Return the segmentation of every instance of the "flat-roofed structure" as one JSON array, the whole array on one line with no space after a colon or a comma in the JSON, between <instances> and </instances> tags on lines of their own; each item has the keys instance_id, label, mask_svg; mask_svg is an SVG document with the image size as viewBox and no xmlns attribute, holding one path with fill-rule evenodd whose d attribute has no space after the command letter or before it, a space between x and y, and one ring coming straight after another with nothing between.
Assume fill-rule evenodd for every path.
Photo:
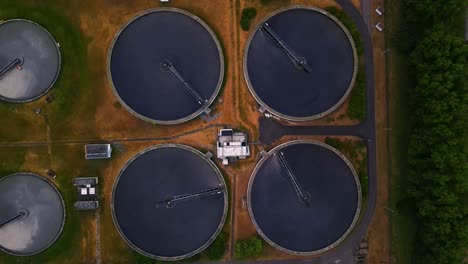
<instances>
[{"instance_id":1,"label":"flat-roofed structure","mask_svg":"<svg viewBox=\"0 0 468 264\"><path fill-rule=\"evenodd\" d=\"M223 164L227 165L230 159L244 159L250 156L250 149L248 145L247 138L247 134L243 132L236 132L231 129L221 129L218 134L217 151L217 157L223 160Z\"/></svg>"},{"instance_id":2,"label":"flat-roofed structure","mask_svg":"<svg viewBox=\"0 0 468 264\"><path fill-rule=\"evenodd\" d=\"M73 179L73 184L77 190L77 200L74 204L75 210L93 210L99 208L98 194L97 190L98 178L96 177L85 177L81 178L77 178Z\"/></svg>"},{"instance_id":3,"label":"flat-roofed structure","mask_svg":"<svg viewBox=\"0 0 468 264\"><path fill-rule=\"evenodd\" d=\"M85 146L85 158L88 159L106 159L111 157L112 149L112 148L110 144L88 144L86 145Z\"/></svg>"}]
</instances>

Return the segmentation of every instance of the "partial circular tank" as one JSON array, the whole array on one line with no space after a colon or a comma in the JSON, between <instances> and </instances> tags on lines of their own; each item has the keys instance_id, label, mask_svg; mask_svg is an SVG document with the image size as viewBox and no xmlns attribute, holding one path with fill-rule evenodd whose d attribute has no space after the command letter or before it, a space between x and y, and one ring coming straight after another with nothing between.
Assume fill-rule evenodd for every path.
<instances>
[{"instance_id":1,"label":"partial circular tank","mask_svg":"<svg viewBox=\"0 0 468 264\"><path fill-rule=\"evenodd\" d=\"M361 203L361 190L357 175L349 161L335 149L325 144L319 142L306 140L297 140L282 144L271 150L257 165L249 181L247 199L250 216L258 232L271 245L290 254L311 255L325 252L336 246L347 237L353 228L359 215Z\"/></svg>"},{"instance_id":2,"label":"partial circular tank","mask_svg":"<svg viewBox=\"0 0 468 264\"><path fill-rule=\"evenodd\" d=\"M14 19L0 22L0 99L11 102L28 102L40 97L49 91L57 79L59 74L61 61L60 52L56 42L52 36L46 29L34 22L21 19Z\"/></svg>"},{"instance_id":3,"label":"partial circular tank","mask_svg":"<svg viewBox=\"0 0 468 264\"><path fill-rule=\"evenodd\" d=\"M249 37L244 55L244 73L249 89L259 104L272 113L282 118L294 121L305 121L319 118L335 110L344 102L354 84L357 70L357 56L355 46L350 34L341 22L333 16L325 11L314 7L304 6L291 6L276 11L264 18L255 28Z\"/></svg>"},{"instance_id":4,"label":"partial circular tank","mask_svg":"<svg viewBox=\"0 0 468 264\"><path fill-rule=\"evenodd\" d=\"M133 249L146 256L161 260L180 260L194 255L207 248L220 232L225 220L228 206L228 197L224 179L214 163L197 150L187 146L175 144L164 144L149 148L134 156L122 169L115 182L112 195L112 213L115 224L120 234Z\"/></svg>"},{"instance_id":5,"label":"partial circular tank","mask_svg":"<svg viewBox=\"0 0 468 264\"><path fill-rule=\"evenodd\" d=\"M63 229L65 218L65 209L63 200L58 190L47 180L34 174L28 173L18 173L0 178L0 249L12 255L25 256L37 254L45 250L49 247L57 240Z\"/></svg>"},{"instance_id":6,"label":"partial circular tank","mask_svg":"<svg viewBox=\"0 0 468 264\"><path fill-rule=\"evenodd\" d=\"M115 93L121 103L133 114L146 121L162 124L175 124L184 122L194 118L204 112L214 100L220 89L224 75L224 62L221 47L213 31L198 17L184 10L172 8L161 8L147 11L137 16L127 23L116 36L111 47L108 59L108 74Z\"/></svg>"}]
</instances>

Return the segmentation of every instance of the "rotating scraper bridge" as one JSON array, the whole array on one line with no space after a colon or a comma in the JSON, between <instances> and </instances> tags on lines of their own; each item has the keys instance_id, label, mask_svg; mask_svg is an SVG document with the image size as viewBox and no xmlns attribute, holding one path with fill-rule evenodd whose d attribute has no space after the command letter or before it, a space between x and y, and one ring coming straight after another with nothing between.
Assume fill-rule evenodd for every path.
<instances>
[{"instance_id":1,"label":"rotating scraper bridge","mask_svg":"<svg viewBox=\"0 0 468 264\"><path fill-rule=\"evenodd\" d=\"M24 61L23 57L18 57L13 60L8 64L0 70L0 78L1 78L9 71L15 68L16 68L20 69L24 62Z\"/></svg>"}]
</instances>

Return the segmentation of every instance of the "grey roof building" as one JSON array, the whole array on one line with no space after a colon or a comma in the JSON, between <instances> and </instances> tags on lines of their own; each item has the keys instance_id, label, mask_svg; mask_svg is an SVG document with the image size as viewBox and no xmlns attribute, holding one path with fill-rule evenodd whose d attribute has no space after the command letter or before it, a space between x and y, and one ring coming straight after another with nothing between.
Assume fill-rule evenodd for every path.
<instances>
[{"instance_id":1,"label":"grey roof building","mask_svg":"<svg viewBox=\"0 0 468 264\"><path fill-rule=\"evenodd\" d=\"M86 178L77 178L73 179L73 184L77 189L77 202L73 203L76 210L91 210L95 209L99 207L98 195L96 186L98 183L98 177L88 177Z\"/></svg>"},{"instance_id":2,"label":"grey roof building","mask_svg":"<svg viewBox=\"0 0 468 264\"><path fill-rule=\"evenodd\" d=\"M110 158L111 156L112 149L110 144L87 144L85 147L85 158L88 159L103 159Z\"/></svg>"}]
</instances>

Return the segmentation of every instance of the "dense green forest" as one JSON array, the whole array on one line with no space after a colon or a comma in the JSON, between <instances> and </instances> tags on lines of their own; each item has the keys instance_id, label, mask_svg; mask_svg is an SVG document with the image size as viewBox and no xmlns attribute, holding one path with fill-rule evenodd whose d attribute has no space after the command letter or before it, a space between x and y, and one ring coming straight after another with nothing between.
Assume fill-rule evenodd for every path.
<instances>
[{"instance_id":1,"label":"dense green forest","mask_svg":"<svg viewBox=\"0 0 468 264\"><path fill-rule=\"evenodd\" d=\"M461 263L468 247L468 174L467 157L468 141L466 132L468 116L468 91L466 85L468 49L463 37L465 7L468 3L466 0L406 0L404 3L402 23L396 40L399 47L409 58L411 88L408 92L410 100L410 140L408 148L409 186L404 186L407 190L407 200L415 210L418 224L413 263L436 264L450 264Z\"/></svg>"}]
</instances>

